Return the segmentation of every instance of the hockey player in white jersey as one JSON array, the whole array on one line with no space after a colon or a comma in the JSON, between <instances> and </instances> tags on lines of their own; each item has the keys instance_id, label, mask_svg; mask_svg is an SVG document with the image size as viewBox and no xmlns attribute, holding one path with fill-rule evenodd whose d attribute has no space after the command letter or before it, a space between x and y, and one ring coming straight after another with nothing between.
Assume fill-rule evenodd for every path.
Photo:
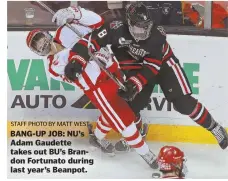
<instances>
[{"instance_id":1,"label":"hockey player in white jersey","mask_svg":"<svg viewBox=\"0 0 228 181\"><path fill-rule=\"evenodd\" d=\"M148 146L142 138L134 123L136 118L134 113L126 102L117 93L119 88L117 84L105 74L95 61L88 56L88 39L85 37L81 39L75 34L71 33L65 26L61 26L57 31L53 38L50 33L42 30L34 30L29 33L26 41L28 46L32 51L41 56L47 56L49 63L49 70L51 77L57 80L67 82L72 85L80 87L89 98L94 105L99 109L102 115L99 118L94 134L90 136L90 143L98 147L103 151L109 153L113 153L113 145L104 139L108 132L112 129L122 134L122 136L126 139L128 144L149 164L151 168L156 168L158 167L155 156L150 150ZM94 28L99 27L103 19L91 11L75 7L74 8L70 7L59 11L53 16L53 21L60 25L64 22L66 23L68 20L64 18L63 14L73 14L72 18L77 20L74 24L80 32L85 35L92 31L90 30L92 29L81 26L82 23ZM117 64L105 48L100 48L92 39L92 51L94 51L94 56L98 58L105 65L106 69L120 78L120 72ZM89 18L92 14L97 16L97 20L93 22L91 21L86 22L84 15Z\"/></svg>"}]
</instances>

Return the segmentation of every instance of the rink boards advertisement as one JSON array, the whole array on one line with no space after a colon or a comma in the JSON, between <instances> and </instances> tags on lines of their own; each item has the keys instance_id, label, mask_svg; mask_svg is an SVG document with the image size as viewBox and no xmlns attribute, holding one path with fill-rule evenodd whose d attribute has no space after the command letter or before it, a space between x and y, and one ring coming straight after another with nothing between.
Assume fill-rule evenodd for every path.
<instances>
[{"instance_id":1,"label":"rink boards advertisement","mask_svg":"<svg viewBox=\"0 0 228 181\"><path fill-rule=\"evenodd\" d=\"M30 120L45 121L96 121L99 113L84 95L82 91L76 87L51 79L48 72L48 62L43 57L39 57L28 49L25 43L27 32L8 32L8 49L7 66L8 80L8 121L26 121ZM174 52L179 59L188 77L193 92L193 96L199 99L213 114L220 122L228 127L228 122L223 114L227 107L227 95L225 94L228 90L227 86L228 84L226 79L228 75L226 68L228 56L226 50L228 39L223 37L205 37L178 35L168 35L168 39ZM142 114L146 122L153 124L169 124L196 125L191 121L176 112L171 104L167 102L158 86L156 86L149 102L148 106L144 110Z\"/></svg>"},{"instance_id":2,"label":"rink boards advertisement","mask_svg":"<svg viewBox=\"0 0 228 181\"><path fill-rule=\"evenodd\" d=\"M62 82L56 81L50 78L48 71L48 64L45 58L36 55L27 48L26 43L26 37L28 32L8 32L7 82L8 96L7 94L8 122L8 178L34 178L34 176L38 178L89 178L99 178L102 168L95 173L94 168L106 162L107 158L100 155L100 153L90 151L87 143L84 138L88 137L87 124L96 122L100 112L94 107L80 89ZM224 113L228 110L228 83L227 79L228 75L228 55L227 50L228 38L196 36L174 35L167 35L168 40L174 52L179 59L188 77L193 92L193 96L201 101L218 121L228 129L228 120ZM167 102L159 86L156 86L147 107L142 112L142 116L144 121L149 124L149 132L146 140L172 142L211 143L216 143L212 136L197 125L187 117L183 116L176 112L172 104ZM114 139L121 138L118 134L111 132L107 137ZM92 154L97 154L102 160L94 160Z\"/></svg>"}]
</instances>

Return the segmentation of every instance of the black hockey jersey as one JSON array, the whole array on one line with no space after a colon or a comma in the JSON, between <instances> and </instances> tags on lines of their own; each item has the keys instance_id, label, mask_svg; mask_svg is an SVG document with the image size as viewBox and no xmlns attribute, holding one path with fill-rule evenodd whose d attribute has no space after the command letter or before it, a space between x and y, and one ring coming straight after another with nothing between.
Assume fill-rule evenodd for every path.
<instances>
[{"instance_id":1,"label":"black hockey jersey","mask_svg":"<svg viewBox=\"0 0 228 181\"><path fill-rule=\"evenodd\" d=\"M121 69L126 70L130 70L139 69L137 74L138 78L142 81L143 84L146 84L148 80L154 77L158 74L163 63L167 61L169 58L174 56L171 48L166 40L166 35L165 31L163 27L154 25L151 31L151 36L147 39L143 41L136 41L131 35L128 29L128 25L120 21L115 21L104 25L98 31L93 33L93 39L96 39L97 43L102 47L106 46L107 44L111 44L111 48L119 62Z\"/></svg>"}]
</instances>

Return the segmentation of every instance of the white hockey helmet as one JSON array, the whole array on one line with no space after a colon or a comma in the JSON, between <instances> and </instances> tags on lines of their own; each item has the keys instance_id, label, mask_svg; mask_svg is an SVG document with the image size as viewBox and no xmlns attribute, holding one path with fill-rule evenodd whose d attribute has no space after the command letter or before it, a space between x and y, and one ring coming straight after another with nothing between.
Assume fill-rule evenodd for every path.
<instances>
[{"instance_id":1,"label":"white hockey helmet","mask_svg":"<svg viewBox=\"0 0 228 181\"><path fill-rule=\"evenodd\" d=\"M27 45L32 51L41 56L46 56L50 53L51 49L52 35L47 31L46 31L39 29L35 29L31 31L30 31L28 35L27 36L26 41Z\"/></svg>"}]
</instances>

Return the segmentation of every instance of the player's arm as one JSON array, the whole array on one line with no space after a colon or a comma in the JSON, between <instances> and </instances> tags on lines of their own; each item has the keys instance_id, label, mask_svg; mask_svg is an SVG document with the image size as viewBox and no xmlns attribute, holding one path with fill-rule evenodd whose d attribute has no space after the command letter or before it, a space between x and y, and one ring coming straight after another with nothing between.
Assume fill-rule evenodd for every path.
<instances>
[{"instance_id":1,"label":"player's arm","mask_svg":"<svg viewBox=\"0 0 228 181\"><path fill-rule=\"evenodd\" d=\"M148 54L143 57L141 57L143 61L142 67L135 76L130 77L125 83L124 83L128 90L127 92L120 91L119 93L121 97L125 98L127 100L133 100L136 95L140 92L141 92L144 87L150 80L151 83L156 76L159 72L162 64L163 58L164 45L166 44L166 36L164 32L159 32L162 30L158 30L156 34L155 34L151 36L155 36L155 38L151 39L150 50L149 48L150 52Z\"/></svg>"},{"instance_id":2,"label":"player's arm","mask_svg":"<svg viewBox=\"0 0 228 181\"><path fill-rule=\"evenodd\" d=\"M101 27L104 23L104 19L101 16L94 12L83 8L80 8L81 18L78 20L80 24L86 25L87 26L93 29L97 29Z\"/></svg>"},{"instance_id":3,"label":"player's arm","mask_svg":"<svg viewBox=\"0 0 228 181\"><path fill-rule=\"evenodd\" d=\"M75 43L79 41L80 37L78 35L65 25L66 23L70 23L72 27L76 29L83 35L89 34L93 29L97 29L101 26L103 25L104 21L102 17L95 13L86 9L78 7L69 7L67 8L61 9L57 11L54 15L52 19L52 21L56 23L59 27L56 32L54 38L53 38L55 42L67 48L72 48L75 44Z\"/></svg>"},{"instance_id":4,"label":"player's arm","mask_svg":"<svg viewBox=\"0 0 228 181\"><path fill-rule=\"evenodd\" d=\"M77 83L78 78L79 78L87 64L87 62L82 56L78 55L75 54L71 52L71 53L68 58L68 63L65 67L64 72L66 77L71 81L75 83Z\"/></svg>"},{"instance_id":5,"label":"player's arm","mask_svg":"<svg viewBox=\"0 0 228 181\"><path fill-rule=\"evenodd\" d=\"M48 56L49 64L48 70L50 74L50 77L58 81L67 83L68 84L75 86L78 86L75 83L73 78L71 77L73 76L77 76L77 73L81 73L80 72L82 68L83 63L84 64L83 60L79 60L78 56L77 56L70 54L68 58L69 63L67 64L66 64L65 68L62 66L57 66L53 65L53 56ZM74 69L70 68L72 69L69 70L69 64L71 63L74 62ZM66 67L68 67L67 70L68 68L68 74L66 74ZM71 72L71 76L68 76L69 72Z\"/></svg>"},{"instance_id":6,"label":"player's arm","mask_svg":"<svg viewBox=\"0 0 228 181\"><path fill-rule=\"evenodd\" d=\"M93 29L96 29L100 27L104 24L104 19L99 15L94 12L91 11L80 7L74 6L72 6L70 7L58 10L54 15L52 19L52 22L55 22L58 26L62 26L66 24L67 23L80 24Z\"/></svg>"},{"instance_id":7,"label":"player's arm","mask_svg":"<svg viewBox=\"0 0 228 181\"><path fill-rule=\"evenodd\" d=\"M126 92L121 90L119 91L119 95L128 101L132 101L137 94L142 91L142 90L147 83L153 81L153 80L159 72L161 67L162 61L162 57L157 53L162 51L158 50L156 54L152 54L148 55L143 58L143 62L142 67L135 76L131 76L124 84L127 88L128 92L127 90Z\"/></svg>"}]
</instances>

